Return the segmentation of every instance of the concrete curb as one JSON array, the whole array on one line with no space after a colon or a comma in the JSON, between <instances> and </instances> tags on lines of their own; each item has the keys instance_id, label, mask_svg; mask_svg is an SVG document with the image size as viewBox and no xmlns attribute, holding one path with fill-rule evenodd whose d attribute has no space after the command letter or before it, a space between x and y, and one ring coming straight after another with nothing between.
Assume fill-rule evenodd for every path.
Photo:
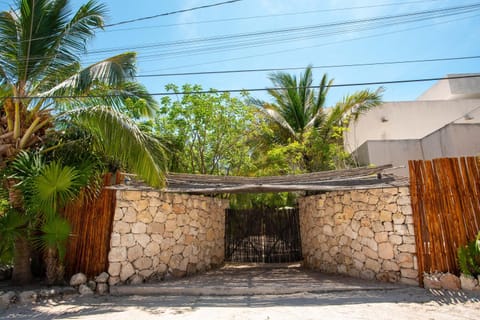
<instances>
[{"instance_id":1,"label":"concrete curb","mask_svg":"<svg viewBox=\"0 0 480 320\"><path fill-rule=\"evenodd\" d=\"M153 296L157 295L168 296L243 296L266 295L284 295L304 293L330 293L339 292L362 291L373 291L396 290L406 289L404 287L378 286L353 287L321 288L294 287L292 288L237 288L215 287L192 288L182 287L164 287L152 285L145 285L143 286L114 286L110 288L110 294L116 296L126 296L130 295L147 296Z\"/></svg>"}]
</instances>

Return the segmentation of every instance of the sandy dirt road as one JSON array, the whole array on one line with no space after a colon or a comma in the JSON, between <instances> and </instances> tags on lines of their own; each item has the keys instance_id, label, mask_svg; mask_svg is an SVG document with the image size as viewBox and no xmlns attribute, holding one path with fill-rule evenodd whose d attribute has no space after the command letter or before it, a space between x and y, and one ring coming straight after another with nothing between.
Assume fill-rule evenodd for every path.
<instances>
[{"instance_id":1,"label":"sandy dirt road","mask_svg":"<svg viewBox=\"0 0 480 320\"><path fill-rule=\"evenodd\" d=\"M429 291L419 288L402 288L391 290L355 290L342 292L320 293L301 293L288 295L228 296L110 296L73 297L62 301L48 301L26 306L16 305L5 311L0 311L0 319L35 319L39 320L62 319L81 319L85 320L102 319L114 320L185 319L263 319L397 319L480 319L480 295L445 291Z\"/></svg>"}]
</instances>

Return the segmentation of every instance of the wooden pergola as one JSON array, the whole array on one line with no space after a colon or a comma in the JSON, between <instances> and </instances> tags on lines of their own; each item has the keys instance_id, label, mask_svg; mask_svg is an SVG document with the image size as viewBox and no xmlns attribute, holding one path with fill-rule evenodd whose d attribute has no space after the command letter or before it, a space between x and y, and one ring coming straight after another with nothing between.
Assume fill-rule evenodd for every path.
<instances>
[{"instance_id":1,"label":"wooden pergola","mask_svg":"<svg viewBox=\"0 0 480 320\"><path fill-rule=\"evenodd\" d=\"M238 193L286 192L305 191L325 191L382 188L408 186L408 178L400 177L387 173L388 169L392 169L392 165L384 165L376 167L364 167L351 169L327 171L312 173L294 175L259 177L217 176L210 175L192 174L170 173L166 175L167 187L162 191L174 193L205 194Z\"/></svg>"}]
</instances>

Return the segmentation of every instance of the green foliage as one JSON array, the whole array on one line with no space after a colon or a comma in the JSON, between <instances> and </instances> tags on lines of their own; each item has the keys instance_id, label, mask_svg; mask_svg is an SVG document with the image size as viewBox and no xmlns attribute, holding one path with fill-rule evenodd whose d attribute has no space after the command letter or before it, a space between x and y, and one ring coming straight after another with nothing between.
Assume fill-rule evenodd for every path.
<instances>
[{"instance_id":1,"label":"green foliage","mask_svg":"<svg viewBox=\"0 0 480 320\"><path fill-rule=\"evenodd\" d=\"M480 275L480 231L477 235L476 239L470 242L466 245L458 248L458 260L460 269L463 274L471 276L476 277Z\"/></svg>"},{"instance_id":2,"label":"green foliage","mask_svg":"<svg viewBox=\"0 0 480 320\"><path fill-rule=\"evenodd\" d=\"M350 121L357 119L360 114L377 106L381 103L382 87L375 91L362 90L347 96L330 108L325 107L326 96L333 81L326 79L328 75L324 74L317 91L312 87L313 83L312 71L309 65L305 71L298 79L292 75L281 72L271 74L270 79L275 87L282 88L268 90L274 102L270 103L258 100L253 101L265 116L265 120L269 128L261 127L262 133L258 134L257 138L264 141L258 145L269 150L271 145L279 145L286 146L297 141L302 147L302 163L301 168L309 172L343 168L354 165L349 156L343 149L343 136L348 127ZM297 171L296 166L291 171Z\"/></svg>"},{"instance_id":3,"label":"green foliage","mask_svg":"<svg viewBox=\"0 0 480 320\"><path fill-rule=\"evenodd\" d=\"M291 207L296 207L297 194L289 192L277 192L275 193L267 193L245 194L233 194L229 196L230 204L230 208L235 209L246 209L268 207L272 208Z\"/></svg>"},{"instance_id":4,"label":"green foliage","mask_svg":"<svg viewBox=\"0 0 480 320\"><path fill-rule=\"evenodd\" d=\"M10 167L11 177L18 181L14 188L20 190L23 197L24 208L26 214L15 213L8 215L7 226L12 225L16 228L22 222L21 226L32 234L40 234L35 241L38 247L57 249L62 258L65 253L65 243L70 232L68 222L59 216L59 210L69 202L74 200L89 180L88 174L92 173L88 170L83 172L74 168L64 165L57 161L45 163L43 157L38 153L21 152L12 163Z\"/></svg>"},{"instance_id":5,"label":"green foliage","mask_svg":"<svg viewBox=\"0 0 480 320\"><path fill-rule=\"evenodd\" d=\"M27 233L26 227L28 224L28 216L20 215L7 205L3 204L0 215L0 265L7 265L12 263L15 254L14 249L15 242L18 237L23 236Z\"/></svg>"},{"instance_id":6,"label":"green foliage","mask_svg":"<svg viewBox=\"0 0 480 320\"><path fill-rule=\"evenodd\" d=\"M202 90L202 86L186 84L180 88L171 84L166 86L167 92L182 93L181 98L175 99L164 97L161 102L161 112L156 121L156 132L172 142L175 160L170 169L175 171L193 173L227 175L237 175L250 162L249 149L245 142L250 130L252 130L253 110L240 99L233 97L228 93L213 92L209 93L197 93Z\"/></svg>"},{"instance_id":7,"label":"green foliage","mask_svg":"<svg viewBox=\"0 0 480 320\"><path fill-rule=\"evenodd\" d=\"M39 248L43 250L49 248L57 250L61 262L64 258L66 253L66 244L68 239L70 235L71 230L70 225L67 220L59 216L52 217L43 224L40 230L41 234L37 239L36 243Z\"/></svg>"}]
</instances>

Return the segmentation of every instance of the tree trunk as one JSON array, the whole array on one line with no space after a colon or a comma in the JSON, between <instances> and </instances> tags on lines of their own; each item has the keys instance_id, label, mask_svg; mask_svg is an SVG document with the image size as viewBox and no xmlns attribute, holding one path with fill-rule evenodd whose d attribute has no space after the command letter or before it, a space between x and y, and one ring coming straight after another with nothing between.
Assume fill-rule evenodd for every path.
<instances>
[{"instance_id":1,"label":"tree trunk","mask_svg":"<svg viewBox=\"0 0 480 320\"><path fill-rule=\"evenodd\" d=\"M22 235L16 239L15 243L14 258L14 263L12 275L12 281L14 284L21 285L27 284L31 282L33 277L31 270L31 247L26 235ZM24 214L23 203L21 194L19 190L14 187L17 181L13 179L8 179L9 197L9 201L13 208L15 208L18 214Z\"/></svg>"},{"instance_id":2,"label":"tree trunk","mask_svg":"<svg viewBox=\"0 0 480 320\"><path fill-rule=\"evenodd\" d=\"M23 236L16 239L15 246L14 269L13 267L12 280L13 284L22 285L27 284L31 282L32 278L30 259L30 245L26 237Z\"/></svg>"},{"instance_id":3,"label":"tree trunk","mask_svg":"<svg viewBox=\"0 0 480 320\"><path fill-rule=\"evenodd\" d=\"M44 254L44 259L46 270L46 281L48 285L52 285L56 283L58 278L57 270L58 262L58 257L57 250L54 248L46 248Z\"/></svg>"}]
</instances>

